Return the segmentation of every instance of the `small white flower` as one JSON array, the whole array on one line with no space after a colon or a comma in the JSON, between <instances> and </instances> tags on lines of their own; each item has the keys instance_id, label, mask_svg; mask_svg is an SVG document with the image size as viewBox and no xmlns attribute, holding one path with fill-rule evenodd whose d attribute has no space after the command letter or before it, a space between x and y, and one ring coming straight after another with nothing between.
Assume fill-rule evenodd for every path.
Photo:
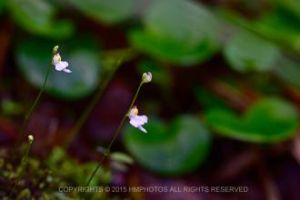
<instances>
[{"instance_id":1,"label":"small white flower","mask_svg":"<svg viewBox=\"0 0 300 200\"><path fill-rule=\"evenodd\" d=\"M136 106L134 106L130 111L128 115L129 119L130 119L129 123L134 127L140 129L142 132L147 133L146 129L143 126L144 124L148 122L148 117L145 115L138 115L138 110Z\"/></svg>"},{"instance_id":2,"label":"small white flower","mask_svg":"<svg viewBox=\"0 0 300 200\"><path fill-rule=\"evenodd\" d=\"M71 70L67 68L69 64L67 63L69 62L63 61L62 62L61 57L59 53L57 52L56 52L53 57L52 62L55 67L55 70L59 71L63 71L67 73L71 73L72 72Z\"/></svg>"}]
</instances>

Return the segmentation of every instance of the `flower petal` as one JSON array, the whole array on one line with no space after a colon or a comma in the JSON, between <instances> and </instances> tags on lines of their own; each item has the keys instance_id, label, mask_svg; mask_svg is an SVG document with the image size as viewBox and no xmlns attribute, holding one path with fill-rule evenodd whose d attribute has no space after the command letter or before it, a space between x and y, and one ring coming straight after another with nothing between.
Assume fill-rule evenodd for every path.
<instances>
[{"instance_id":1,"label":"flower petal","mask_svg":"<svg viewBox=\"0 0 300 200\"><path fill-rule=\"evenodd\" d=\"M71 73L72 71L70 69L66 68L61 71L63 71L67 73Z\"/></svg>"},{"instance_id":2,"label":"flower petal","mask_svg":"<svg viewBox=\"0 0 300 200\"><path fill-rule=\"evenodd\" d=\"M62 62L59 62L55 64L55 68L57 71L61 71L66 68L67 68L69 64L67 63L69 62L64 61L60 61Z\"/></svg>"},{"instance_id":3,"label":"flower petal","mask_svg":"<svg viewBox=\"0 0 300 200\"><path fill-rule=\"evenodd\" d=\"M143 126L139 126L138 128L137 126L138 129L145 133L147 133L147 131Z\"/></svg>"},{"instance_id":4,"label":"flower petal","mask_svg":"<svg viewBox=\"0 0 300 200\"><path fill-rule=\"evenodd\" d=\"M138 116L131 116L130 119L130 124L135 127L137 128L143 125L148 122L148 120L147 116L143 115L144 116L140 116L136 115Z\"/></svg>"}]
</instances>

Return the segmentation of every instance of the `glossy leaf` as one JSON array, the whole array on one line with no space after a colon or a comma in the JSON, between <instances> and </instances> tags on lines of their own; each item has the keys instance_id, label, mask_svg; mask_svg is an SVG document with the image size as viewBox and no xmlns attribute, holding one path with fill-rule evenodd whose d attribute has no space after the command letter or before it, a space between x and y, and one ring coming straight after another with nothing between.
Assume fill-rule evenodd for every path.
<instances>
[{"instance_id":1,"label":"glossy leaf","mask_svg":"<svg viewBox=\"0 0 300 200\"><path fill-rule=\"evenodd\" d=\"M230 39L228 43L225 47L224 53L227 60L232 68L236 70L241 72L252 71L265 71L271 69L274 65L276 61L280 54L276 46L269 42L256 36L253 34L244 32L240 32L232 38Z\"/></svg>"},{"instance_id":2,"label":"glossy leaf","mask_svg":"<svg viewBox=\"0 0 300 200\"><path fill-rule=\"evenodd\" d=\"M143 19L144 29L132 31L129 35L131 43L137 48L159 59L181 64L186 65L192 64L203 61L207 59L216 52L218 45L216 35L218 32L218 21L212 16L210 12L200 5L191 1L179 0L164 0L162 1L154 1L147 11Z\"/></svg>"},{"instance_id":3,"label":"glossy leaf","mask_svg":"<svg viewBox=\"0 0 300 200\"><path fill-rule=\"evenodd\" d=\"M171 124L167 125L158 120L150 119L149 123L144 127L148 130L148 134L141 133L137 128L129 127L125 132L125 145L129 151L141 165L160 174L169 175L181 175L196 169L205 159L209 151L210 143L210 136L207 130L202 125L199 120L191 116L183 116L175 119Z\"/></svg>"},{"instance_id":4,"label":"glossy leaf","mask_svg":"<svg viewBox=\"0 0 300 200\"><path fill-rule=\"evenodd\" d=\"M189 0L163 0L161 1L156 1L152 3L147 11L143 20L144 22L146 31L156 35L168 36L168 38L172 39L178 42L184 43L189 47L195 46L205 38L215 38L217 33L216 30L218 30L218 24L216 20L213 16L205 7L200 4L197 4Z\"/></svg>"},{"instance_id":5,"label":"glossy leaf","mask_svg":"<svg viewBox=\"0 0 300 200\"><path fill-rule=\"evenodd\" d=\"M275 98L267 98L261 100L257 102L252 106L249 109L242 117L238 116L234 113L226 110L219 109L211 110L206 116L207 123L214 129L219 133L225 136L236 139L251 142L258 142L265 143L276 142L288 139L295 133L297 126L298 115L295 108L290 104L283 100Z\"/></svg>"},{"instance_id":6,"label":"glossy leaf","mask_svg":"<svg viewBox=\"0 0 300 200\"><path fill-rule=\"evenodd\" d=\"M86 1L78 0L69 0L69 2L82 12L91 17L102 22L105 22L110 24L119 22L129 18L130 17L134 14L134 6L135 0L96 0L98 1L92 0L84 0Z\"/></svg>"},{"instance_id":7,"label":"glossy leaf","mask_svg":"<svg viewBox=\"0 0 300 200\"><path fill-rule=\"evenodd\" d=\"M169 61L187 66L187 65L194 64L197 62L201 62L211 57L217 50L216 46L208 40L204 40L195 47L188 47L183 43L178 42L165 37L156 36L152 35L147 32L137 30L130 33L130 39L134 46L139 49L151 55L156 58L167 61Z\"/></svg>"},{"instance_id":8,"label":"glossy leaf","mask_svg":"<svg viewBox=\"0 0 300 200\"><path fill-rule=\"evenodd\" d=\"M72 73L68 74L61 72L55 71L54 65L46 86L46 90L51 94L66 99L73 99L83 97L89 94L96 88L100 76L99 72L100 66L100 62L97 53L98 51L94 40L85 38L80 38L80 40L73 40L65 43L63 47L60 48L62 59L68 61ZM51 63L52 55L52 48L56 45L52 41L33 39L29 39L20 43L17 49L17 60L18 66L25 78L32 84L37 87L41 87L48 67Z\"/></svg>"},{"instance_id":9,"label":"glossy leaf","mask_svg":"<svg viewBox=\"0 0 300 200\"><path fill-rule=\"evenodd\" d=\"M47 1L43 0L9 0L7 2L9 10L11 15L17 23L29 32L45 36L57 38L62 38L70 36L73 32L73 24L69 21L66 20L54 21L54 17L56 13L56 8L51 4Z\"/></svg>"}]
</instances>

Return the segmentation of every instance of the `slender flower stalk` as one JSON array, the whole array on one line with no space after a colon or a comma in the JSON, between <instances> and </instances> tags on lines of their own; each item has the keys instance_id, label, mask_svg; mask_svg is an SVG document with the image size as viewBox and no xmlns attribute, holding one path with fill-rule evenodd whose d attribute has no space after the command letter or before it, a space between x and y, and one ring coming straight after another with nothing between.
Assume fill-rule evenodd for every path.
<instances>
[{"instance_id":1,"label":"slender flower stalk","mask_svg":"<svg viewBox=\"0 0 300 200\"><path fill-rule=\"evenodd\" d=\"M115 131L113 135L112 139L106 149L102 158L95 169L94 170L91 175L87 182L86 186L89 186L94 177L102 165L102 164L108 156L110 152L110 150L113 144L119 135L120 133L121 128L122 128L125 121L128 116L129 116L130 112L132 109L138 96L142 86L143 86L144 83L148 83L150 82L152 78L152 74L149 72L143 74L142 79L139 85L131 102L126 113L124 115L119 125Z\"/></svg>"},{"instance_id":2,"label":"slender flower stalk","mask_svg":"<svg viewBox=\"0 0 300 200\"><path fill-rule=\"evenodd\" d=\"M21 142L24 135L25 129L30 118L42 95L46 88L46 86L51 70L52 66L50 65L49 65L46 73L45 78L38 94L36 98L30 108L25 115L24 118L20 131L19 142ZM56 45L53 49L53 54L52 63L57 71L62 71L67 73L71 73L71 69L67 68L69 64L65 61L62 61L60 55L58 51L59 46Z\"/></svg>"},{"instance_id":3,"label":"slender flower stalk","mask_svg":"<svg viewBox=\"0 0 300 200\"><path fill-rule=\"evenodd\" d=\"M49 65L47 70L43 84L36 98L30 108L25 115L24 118L22 125L20 129L20 137L19 139L21 142L24 135L25 129L27 125L28 121L30 118L32 114L32 113L37 105L46 87L47 81L49 77L51 70L51 65Z\"/></svg>"}]
</instances>

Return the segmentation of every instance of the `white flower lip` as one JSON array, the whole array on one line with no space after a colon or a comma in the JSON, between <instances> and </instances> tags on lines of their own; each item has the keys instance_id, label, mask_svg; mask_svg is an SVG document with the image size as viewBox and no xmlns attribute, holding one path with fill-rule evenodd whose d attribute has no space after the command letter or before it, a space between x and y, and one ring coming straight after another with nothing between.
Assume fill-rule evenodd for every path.
<instances>
[{"instance_id":1,"label":"white flower lip","mask_svg":"<svg viewBox=\"0 0 300 200\"><path fill-rule=\"evenodd\" d=\"M148 117L145 115L138 115L138 110L136 106L132 108L129 113L128 116L130 120L129 122L133 127L137 128L142 131L142 132L147 133L147 130L142 126L148 122Z\"/></svg>"},{"instance_id":2,"label":"white flower lip","mask_svg":"<svg viewBox=\"0 0 300 200\"><path fill-rule=\"evenodd\" d=\"M70 65L69 64L67 61L63 61L62 62L61 57L59 53L55 53L57 54L54 54L52 61L53 65L55 66L55 70L58 71L62 71L67 73L71 73L72 71L68 68L66 68Z\"/></svg>"}]
</instances>

